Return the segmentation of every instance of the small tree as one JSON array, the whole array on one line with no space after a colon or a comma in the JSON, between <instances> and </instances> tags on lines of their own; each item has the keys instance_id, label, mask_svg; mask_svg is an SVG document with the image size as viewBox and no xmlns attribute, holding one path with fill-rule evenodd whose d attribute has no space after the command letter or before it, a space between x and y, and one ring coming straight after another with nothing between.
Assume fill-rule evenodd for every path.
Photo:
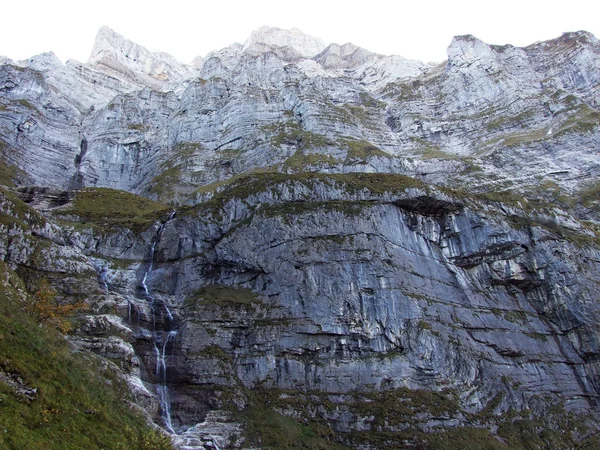
<instances>
[{"instance_id":1,"label":"small tree","mask_svg":"<svg viewBox=\"0 0 600 450\"><path fill-rule=\"evenodd\" d=\"M57 294L45 277L41 282L36 292L30 297L30 301L26 305L25 309L29 313L36 319L38 324L44 324L52 326L56 328L63 333L67 333L73 327L67 318L75 311L84 308L83 302L61 305L57 300Z\"/></svg>"}]
</instances>

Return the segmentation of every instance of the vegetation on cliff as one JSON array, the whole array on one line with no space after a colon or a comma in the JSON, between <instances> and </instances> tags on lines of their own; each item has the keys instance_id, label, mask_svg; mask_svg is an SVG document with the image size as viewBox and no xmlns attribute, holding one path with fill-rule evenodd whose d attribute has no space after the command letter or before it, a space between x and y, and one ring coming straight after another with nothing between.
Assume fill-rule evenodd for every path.
<instances>
[{"instance_id":1,"label":"vegetation on cliff","mask_svg":"<svg viewBox=\"0 0 600 450\"><path fill-rule=\"evenodd\" d=\"M73 352L64 336L51 326L45 325L26 312L32 303L32 295L26 291L23 281L4 263L0 261L0 447L4 449L43 449L54 450L107 449L166 450L171 448L170 439L160 432L150 427L143 417L130 408L129 395L126 385L114 372L110 363L85 352Z\"/></svg>"}]
</instances>

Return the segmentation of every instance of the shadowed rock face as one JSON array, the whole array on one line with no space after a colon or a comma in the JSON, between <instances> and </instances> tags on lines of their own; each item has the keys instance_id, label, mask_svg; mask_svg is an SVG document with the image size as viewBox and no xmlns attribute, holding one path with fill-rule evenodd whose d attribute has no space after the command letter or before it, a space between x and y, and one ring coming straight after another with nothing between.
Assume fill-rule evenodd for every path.
<instances>
[{"instance_id":1,"label":"shadowed rock face","mask_svg":"<svg viewBox=\"0 0 600 450\"><path fill-rule=\"evenodd\" d=\"M180 211L169 219L168 211L140 235L125 228L99 228L104 222L57 227L49 222L33 223L30 230L10 238L1 255L25 274L30 270L45 273L66 296L85 296L96 312L83 317L75 339L82 346L119 362L138 400L159 422L160 411L154 388L156 360L151 330L176 330L176 337L165 349L173 428L181 431L208 418L209 422L176 438L189 443L216 426L225 437L237 426L230 417L212 424L212 410L244 410L255 403L249 392L262 392L270 400L303 416L322 419L344 440L357 445L377 430L374 425L365 426L358 437L349 434L364 417L363 407L388 392L401 399L438 391L431 403L415 405L401 423L418 430L502 423L512 410L534 417L546 416L550 404L564 404L570 412L592 418L597 411L598 305L598 249L593 246L577 247L540 223L514 226L515 209L503 214L497 204L454 197L396 175L359 175L362 185L386 185L382 191L355 191L356 174L288 176L266 174L242 179L208 202ZM76 220L77 192L68 203L47 201L58 196L45 190L23 190L21 197L51 217ZM141 288L141 279L154 298L173 312L174 321L152 308ZM36 239L51 239L41 254ZM298 405L295 397L303 392L313 393ZM153 267L149 270L148 250L153 244ZM11 212L11 200L6 198L2 208Z\"/></svg>"},{"instance_id":2,"label":"shadowed rock face","mask_svg":"<svg viewBox=\"0 0 600 450\"><path fill-rule=\"evenodd\" d=\"M597 86L600 81L598 41L586 32L574 33L525 48L490 46L469 35L455 38L448 49L448 63L437 66L372 54L349 44L327 47L298 31L262 29L247 42L205 56L196 71L125 40L110 30L102 29L91 61L62 65L49 55L0 66L0 148L10 181L24 186L11 192L1 189L0 255L34 290L38 279L49 278L63 301L84 300L89 306L71 340L117 363L135 398L158 423L164 422L164 395L157 396L156 384L166 383L176 443L181 448L210 448L212 438L222 449L244 445L236 437L251 427L254 408L268 407L312 427L325 424L333 439L356 448L391 448L406 444L426 446L442 430L488 429L513 446L512 422L530 419L543 430L565 429L572 443L545 436L544 446L571 445L597 430L600 293L596 190L598 169ZM104 186L174 203L170 207Z\"/></svg>"}]
</instances>

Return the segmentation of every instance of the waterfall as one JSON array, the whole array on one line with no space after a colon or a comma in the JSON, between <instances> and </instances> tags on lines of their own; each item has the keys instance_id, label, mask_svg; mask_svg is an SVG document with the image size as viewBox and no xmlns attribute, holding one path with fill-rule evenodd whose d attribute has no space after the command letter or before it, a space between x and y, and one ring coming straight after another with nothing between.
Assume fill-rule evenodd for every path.
<instances>
[{"instance_id":1,"label":"waterfall","mask_svg":"<svg viewBox=\"0 0 600 450\"><path fill-rule=\"evenodd\" d=\"M168 220L160 225L152 241L149 254L149 265L142 279L141 284L146 299L150 304L153 327L152 332L154 349L156 360L155 377L156 375L156 389L160 405L160 412L164 427L171 434L175 433L172 423L170 398L167 380L167 356L169 343L174 344L177 333L173 328L174 317L165 302L157 300L152 294L147 284L148 277L153 270L154 264L156 246L160 240L163 231L166 224L174 218L176 213L172 212ZM161 320L163 313L166 314L166 320ZM157 327L157 319L161 326Z\"/></svg>"},{"instance_id":2,"label":"waterfall","mask_svg":"<svg viewBox=\"0 0 600 450\"><path fill-rule=\"evenodd\" d=\"M108 278L108 267L102 263L98 262L94 262L94 267L97 273L98 277L99 284L101 285L104 291L104 293L108 293L109 291Z\"/></svg>"}]
</instances>

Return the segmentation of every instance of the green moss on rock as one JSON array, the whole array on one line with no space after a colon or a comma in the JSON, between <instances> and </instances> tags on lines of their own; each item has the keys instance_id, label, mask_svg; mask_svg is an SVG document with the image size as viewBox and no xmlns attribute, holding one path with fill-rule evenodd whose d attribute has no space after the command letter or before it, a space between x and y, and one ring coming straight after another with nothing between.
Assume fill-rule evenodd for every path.
<instances>
[{"instance_id":1,"label":"green moss on rock","mask_svg":"<svg viewBox=\"0 0 600 450\"><path fill-rule=\"evenodd\" d=\"M85 188L76 193L72 207L61 211L62 214L78 216L81 220L91 223L104 229L109 228L128 228L135 231L141 231L147 228L154 222L166 214L168 207L160 203L123 191L106 188Z\"/></svg>"},{"instance_id":2,"label":"green moss on rock","mask_svg":"<svg viewBox=\"0 0 600 450\"><path fill-rule=\"evenodd\" d=\"M212 305L224 308L238 308L251 309L264 304L257 294L246 288L239 288L222 285L208 285L201 288L192 295L186 301L186 306L193 307L196 305L204 305L202 306Z\"/></svg>"},{"instance_id":3,"label":"green moss on rock","mask_svg":"<svg viewBox=\"0 0 600 450\"><path fill-rule=\"evenodd\" d=\"M347 156L345 164L353 164L367 161L373 157L386 157L390 159L391 155L381 150L369 142L360 140L345 140L344 144L348 149Z\"/></svg>"}]
</instances>

